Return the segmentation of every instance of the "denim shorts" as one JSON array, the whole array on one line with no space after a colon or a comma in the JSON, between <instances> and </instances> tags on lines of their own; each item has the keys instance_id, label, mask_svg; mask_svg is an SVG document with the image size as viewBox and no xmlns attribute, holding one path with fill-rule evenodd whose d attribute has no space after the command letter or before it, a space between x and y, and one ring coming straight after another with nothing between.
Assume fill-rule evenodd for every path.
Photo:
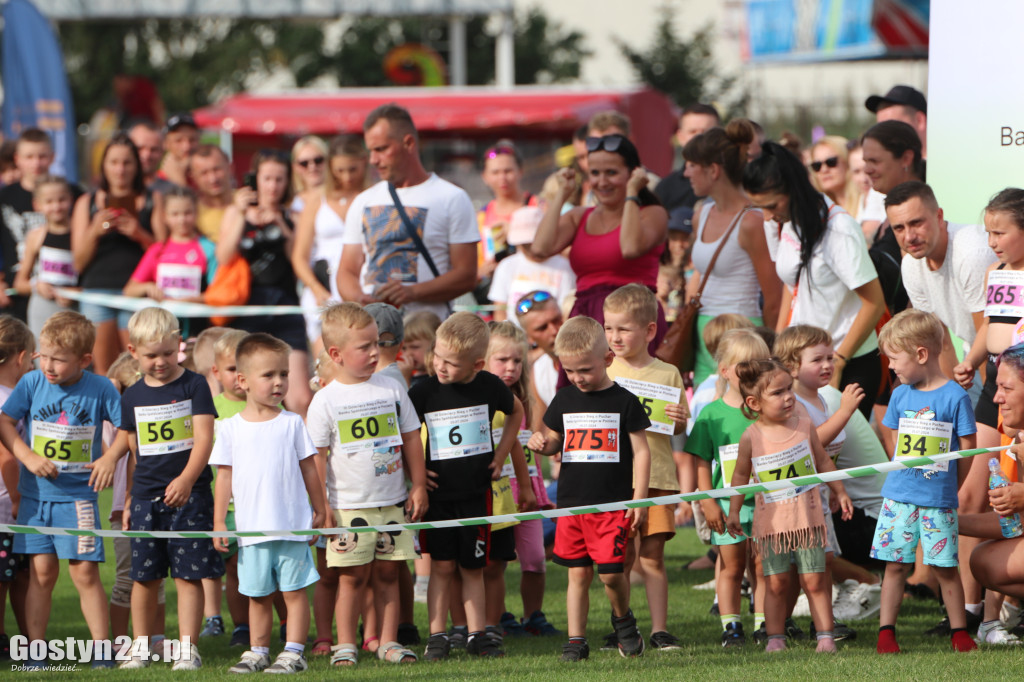
<instances>
[{"instance_id":1,"label":"denim shorts","mask_svg":"<svg viewBox=\"0 0 1024 682\"><path fill-rule=\"evenodd\" d=\"M134 312L130 310L122 310L83 301L79 302L79 312L97 326L103 323L116 318L118 329L127 329L129 321ZM88 293L106 294L115 295L122 295L122 291L117 289L88 289Z\"/></svg>"}]
</instances>

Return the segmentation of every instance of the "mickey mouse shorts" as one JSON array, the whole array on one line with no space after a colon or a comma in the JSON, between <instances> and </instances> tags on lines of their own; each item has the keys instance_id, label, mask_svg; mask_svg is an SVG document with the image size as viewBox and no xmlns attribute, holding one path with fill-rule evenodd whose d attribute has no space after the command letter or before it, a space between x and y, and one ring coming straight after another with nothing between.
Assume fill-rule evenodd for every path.
<instances>
[{"instance_id":1,"label":"mickey mouse shorts","mask_svg":"<svg viewBox=\"0 0 1024 682\"><path fill-rule=\"evenodd\" d=\"M347 532L328 538L326 559L328 567L348 567L365 565L375 560L398 561L406 561L417 557L412 532L407 530L397 530L388 532ZM336 527L382 526L405 523L404 502L396 505L350 510L332 510Z\"/></svg>"}]
</instances>

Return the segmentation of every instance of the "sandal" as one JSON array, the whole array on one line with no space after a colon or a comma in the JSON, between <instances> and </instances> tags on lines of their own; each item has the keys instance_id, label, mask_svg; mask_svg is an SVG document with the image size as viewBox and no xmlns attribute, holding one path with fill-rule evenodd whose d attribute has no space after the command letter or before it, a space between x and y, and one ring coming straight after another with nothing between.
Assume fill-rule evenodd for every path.
<instances>
[{"instance_id":1,"label":"sandal","mask_svg":"<svg viewBox=\"0 0 1024 682\"><path fill-rule=\"evenodd\" d=\"M354 644L339 644L331 647L331 666L344 666L348 667L355 666L358 661L358 650Z\"/></svg>"},{"instance_id":2,"label":"sandal","mask_svg":"<svg viewBox=\"0 0 1024 682\"><path fill-rule=\"evenodd\" d=\"M378 659L393 663L415 663L418 659L417 655L411 650L396 642L390 642L380 646L377 651Z\"/></svg>"},{"instance_id":3,"label":"sandal","mask_svg":"<svg viewBox=\"0 0 1024 682\"><path fill-rule=\"evenodd\" d=\"M330 637L323 637L315 639L310 653L315 656L323 656L332 654L331 653L333 641Z\"/></svg>"},{"instance_id":4,"label":"sandal","mask_svg":"<svg viewBox=\"0 0 1024 682\"><path fill-rule=\"evenodd\" d=\"M376 653L379 649L380 645L379 638L375 636L368 637L370 638L365 638L362 644L361 648L365 651L372 653Z\"/></svg>"}]
</instances>

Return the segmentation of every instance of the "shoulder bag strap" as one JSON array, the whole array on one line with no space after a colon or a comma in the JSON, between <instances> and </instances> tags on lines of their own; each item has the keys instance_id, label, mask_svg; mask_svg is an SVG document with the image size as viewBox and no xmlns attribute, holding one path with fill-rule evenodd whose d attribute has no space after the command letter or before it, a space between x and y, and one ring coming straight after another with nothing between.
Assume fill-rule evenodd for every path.
<instances>
[{"instance_id":1,"label":"shoulder bag strap","mask_svg":"<svg viewBox=\"0 0 1024 682\"><path fill-rule=\"evenodd\" d=\"M699 300L702 294L704 288L721 252L733 230L738 226L742 219L752 208L748 206L739 212L725 232L709 263L707 270L702 277L699 287L694 297Z\"/></svg>"},{"instance_id":2,"label":"shoulder bag strap","mask_svg":"<svg viewBox=\"0 0 1024 682\"><path fill-rule=\"evenodd\" d=\"M435 278L440 277L440 273L427 249L421 237L409 218L398 196L395 186L389 182L387 186L394 203L396 209L409 236L413 241L418 251L424 258L428 266Z\"/></svg>"}]
</instances>

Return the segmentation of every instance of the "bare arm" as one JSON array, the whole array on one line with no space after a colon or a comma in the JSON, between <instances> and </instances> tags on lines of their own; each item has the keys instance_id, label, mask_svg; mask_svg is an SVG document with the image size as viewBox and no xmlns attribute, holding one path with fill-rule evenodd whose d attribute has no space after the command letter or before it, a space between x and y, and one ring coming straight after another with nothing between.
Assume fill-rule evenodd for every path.
<instances>
[{"instance_id":1,"label":"bare arm","mask_svg":"<svg viewBox=\"0 0 1024 682\"><path fill-rule=\"evenodd\" d=\"M325 495L325 488L317 472L317 456L303 458L299 463L300 470L313 510L312 528L324 528L327 517L327 507ZM315 544L317 536L310 536L310 544Z\"/></svg>"},{"instance_id":2,"label":"bare arm","mask_svg":"<svg viewBox=\"0 0 1024 682\"><path fill-rule=\"evenodd\" d=\"M411 521L419 521L428 509L428 499L426 487L426 473L425 458L419 429L402 434L403 444L402 448L403 464L411 484L410 494L406 504L406 510Z\"/></svg>"},{"instance_id":3,"label":"bare arm","mask_svg":"<svg viewBox=\"0 0 1024 682\"><path fill-rule=\"evenodd\" d=\"M562 448L563 435L544 426L540 429L533 432L527 446L533 453L548 456L561 452Z\"/></svg>"},{"instance_id":4,"label":"bare arm","mask_svg":"<svg viewBox=\"0 0 1024 682\"><path fill-rule=\"evenodd\" d=\"M781 308L782 284L777 275L774 262L770 258L763 222L763 218L759 212L748 212L739 227L738 243L750 256L764 300L762 315L766 326L775 328L779 320Z\"/></svg>"},{"instance_id":5,"label":"bare arm","mask_svg":"<svg viewBox=\"0 0 1024 682\"><path fill-rule=\"evenodd\" d=\"M735 487L746 485L750 480L752 465L752 447L749 435L745 432L738 445L738 455L730 486ZM730 499L730 509L727 520L727 526L729 533L735 537L743 535L742 527L740 521L740 510L745 496L741 494L733 494Z\"/></svg>"},{"instance_id":6,"label":"bare arm","mask_svg":"<svg viewBox=\"0 0 1024 682\"><path fill-rule=\"evenodd\" d=\"M226 531L226 516L231 497L232 479L232 466L220 465L217 469L217 475L214 494L214 517L213 522L215 531ZM228 552L229 538L213 538L214 548L221 552Z\"/></svg>"},{"instance_id":7,"label":"bare arm","mask_svg":"<svg viewBox=\"0 0 1024 682\"><path fill-rule=\"evenodd\" d=\"M218 264L227 264L238 251L238 247L244 230L244 209L239 209L236 202L226 208L222 220L220 233L215 253Z\"/></svg>"},{"instance_id":8,"label":"bare arm","mask_svg":"<svg viewBox=\"0 0 1024 682\"><path fill-rule=\"evenodd\" d=\"M365 258L362 244L344 244L342 254L336 277L339 293L344 300L358 302L362 304L370 303L374 300L371 296L364 294L360 282L360 274Z\"/></svg>"},{"instance_id":9,"label":"bare arm","mask_svg":"<svg viewBox=\"0 0 1024 682\"><path fill-rule=\"evenodd\" d=\"M634 490L633 499L644 499L649 495L650 466L651 458L645 430L641 430L629 433L634 457ZM634 530L639 529L647 515L647 508L632 508L627 511L627 519L632 517L632 526Z\"/></svg>"},{"instance_id":10,"label":"bare arm","mask_svg":"<svg viewBox=\"0 0 1024 682\"><path fill-rule=\"evenodd\" d=\"M968 475L970 469L969 462L962 459L957 461L958 486L958 490L962 487ZM959 437L959 450L969 450L977 447L977 433ZM987 459L984 464L987 466Z\"/></svg>"},{"instance_id":11,"label":"bare arm","mask_svg":"<svg viewBox=\"0 0 1024 682\"><path fill-rule=\"evenodd\" d=\"M17 431L16 421L9 415L0 413L0 442L19 461L34 475L54 479L58 474L58 469L52 462L32 451L21 438Z\"/></svg>"},{"instance_id":12,"label":"bare arm","mask_svg":"<svg viewBox=\"0 0 1024 682\"><path fill-rule=\"evenodd\" d=\"M576 184L575 173L571 168L564 168L557 174L558 192L555 199L547 204L543 217L535 236L531 249L537 258L545 259L559 253L572 243L577 228L584 209L576 208L562 215L561 208L573 193Z\"/></svg>"},{"instance_id":13,"label":"bare arm","mask_svg":"<svg viewBox=\"0 0 1024 682\"><path fill-rule=\"evenodd\" d=\"M785 329L788 325L791 313L791 309L793 301L791 289L787 285L782 285L780 296L779 312L775 327L776 332L780 332Z\"/></svg>"},{"instance_id":14,"label":"bare arm","mask_svg":"<svg viewBox=\"0 0 1024 682\"><path fill-rule=\"evenodd\" d=\"M151 214L150 225L152 236L144 235L143 239L148 243L141 244L144 249L155 242L161 242L166 240L169 234L164 219L164 201L161 192L153 192L152 196L153 200L153 209Z\"/></svg>"},{"instance_id":15,"label":"bare arm","mask_svg":"<svg viewBox=\"0 0 1024 682\"><path fill-rule=\"evenodd\" d=\"M844 357L838 358L841 366L837 365L831 384L837 388L841 380L842 371L845 367L846 361L852 358L856 352L872 333L885 310L885 303L880 283L877 277L871 281L854 290L860 299L861 305L840 347L836 349L837 353Z\"/></svg>"},{"instance_id":16,"label":"bare arm","mask_svg":"<svg viewBox=\"0 0 1024 682\"><path fill-rule=\"evenodd\" d=\"M664 243L667 238L667 229L668 215L664 208L659 205L642 207L635 201L626 201L623 209L620 233L620 249L624 259L633 259L641 257L657 246ZM635 196L648 184L648 176L645 168L639 167L634 169L627 184L627 195Z\"/></svg>"},{"instance_id":17,"label":"bare arm","mask_svg":"<svg viewBox=\"0 0 1024 682\"><path fill-rule=\"evenodd\" d=\"M91 219L89 213L90 196L86 194L79 198L73 211L71 222L71 248L75 270L80 273L85 270L94 257L98 242L100 238L106 230L103 226L105 222L109 225L114 216L114 212L105 208L97 211Z\"/></svg>"},{"instance_id":18,"label":"bare arm","mask_svg":"<svg viewBox=\"0 0 1024 682\"><path fill-rule=\"evenodd\" d=\"M330 293L317 279L310 265L313 244L315 237L315 219L320 207L320 202L316 200L322 196L322 191L318 189L303 194L304 207L297 219L295 231L295 239L291 259L294 272L300 281L313 292L318 304L322 304L330 297Z\"/></svg>"},{"instance_id":19,"label":"bare arm","mask_svg":"<svg viewBox=\"0 0 1024 682\"><path fill-rule=\"evenodd\" d=\"M212 451L215 417L210 414L198 414L192 416L194 428L194 440L187 464L181 474L170 482L165 489L164 502L171 507L180 507L188 501L193 486L207 465Z\"/></svg>"},{"instance_id":20,"label":"bare arm","mask_svg":"<svg viewBox=\"0 0 1024 682\"><path fill-rule=\"evenodd\" d=\"M42 226L31 231L27 236L25 242L25 249L18 273L15 276L12 286L22 295L29 295L33 293L30 279L33 272L38 254L46 234L46 227ZM49 296L44 295L45 298L52 298L52 287Z\"/></svg>"},{"instance_id":21,"label":"bare arm","mask_svg":"<svg viewBox=\"0 0 1024 682\"><path fill-rule=\"evenodd\" d=\"M495 447L494 459L490 465L496 481L499 476L505 460L511 452L514 445L517 441L519 426L523 421L525 413L522 403L517 397L513 396L514 402L513 411L506 416L501 438L499 442ZM522 463L525 470L525 457Z\"/></svg>"}]
</instances>

